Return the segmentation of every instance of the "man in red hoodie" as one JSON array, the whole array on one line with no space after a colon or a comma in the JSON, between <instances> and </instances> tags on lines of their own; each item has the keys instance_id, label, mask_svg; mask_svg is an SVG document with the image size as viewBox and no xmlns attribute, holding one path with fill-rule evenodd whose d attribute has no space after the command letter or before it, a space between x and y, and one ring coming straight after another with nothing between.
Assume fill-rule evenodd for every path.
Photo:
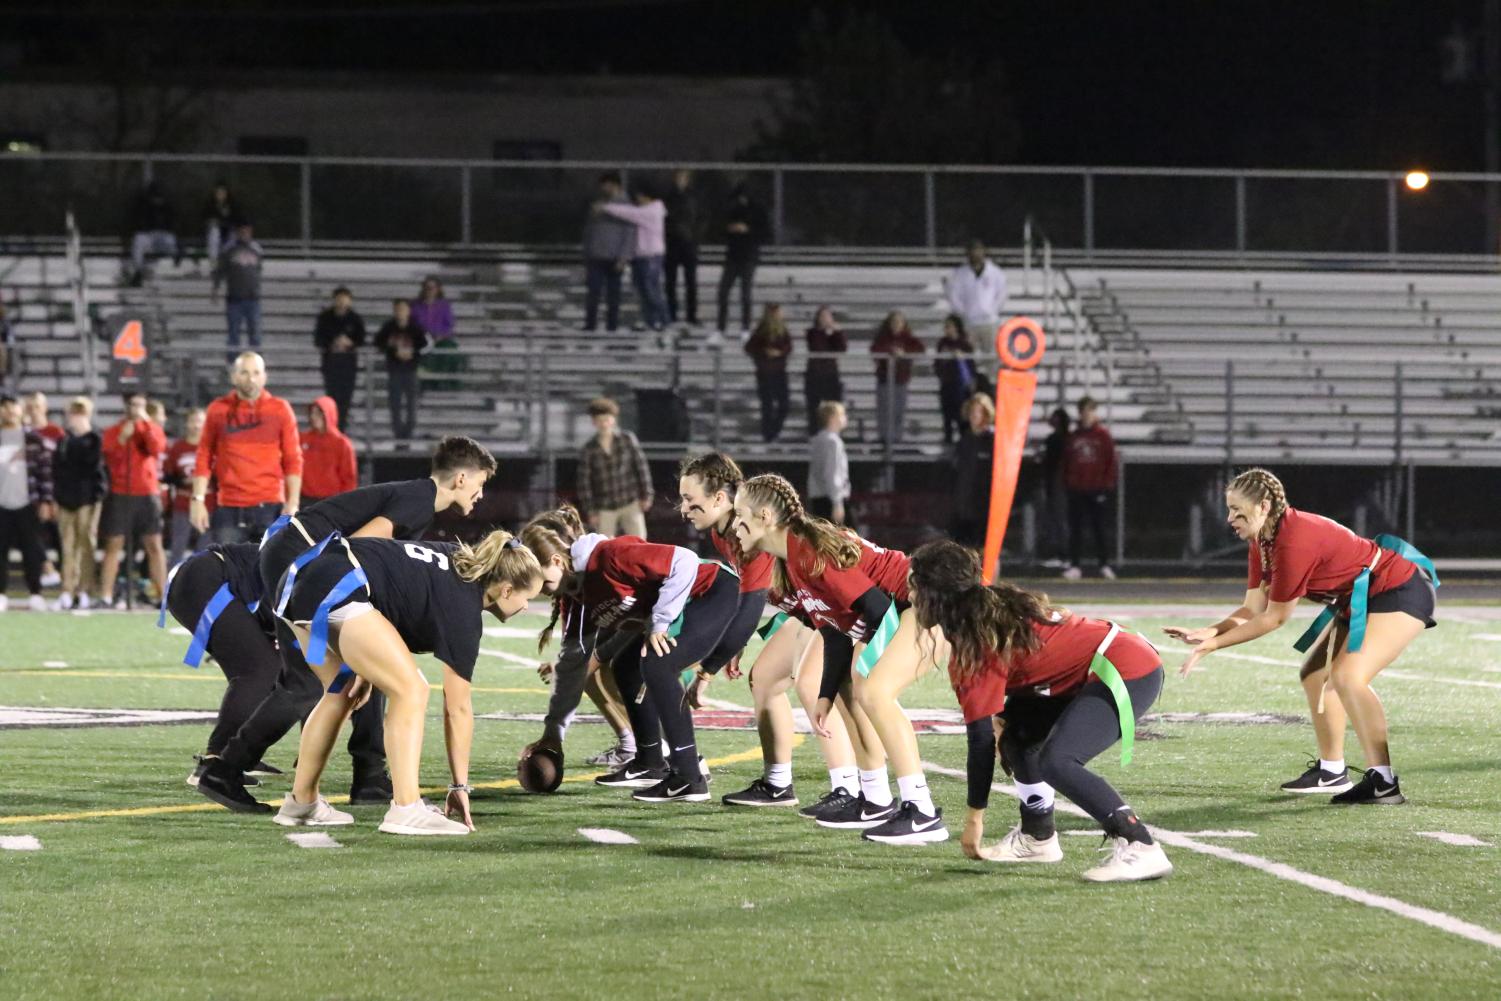
<instances>
[{"instance_id":1,"label":"man in red hoodie","mask_svg":"<svg viewBox=\"0 0 1501 1001\"><path fill-rule=\"evenodd\" d=\"M127 535L139 540L147 556L150 576L158 597L164 592L166 572L162 540L162 517L159 455L167 448L164 429L147 417L147 396L138 390L124 393L125 416L121 421L103 432L102 450L111 483L102 510L99 532L104 539L105 554L101 576L101 604L105 607L124 607L124 602L114 602L115 585Z\"/></svg>"},{"instance_id":2,"label":"man in red hoodie","mask_svg":"<svg viewBox=\"0 0 1501 1001\"><path fill-rule=\"evenodd\" d=\"M358 486L357 464L353 444L340 430L337 403L329 396L321 396L308 407L309 429L301 434L304 473L301 499L304 506L353 490Z\"/></svg>"},{"instance_id":3,"label":"man in red hoodie","mask_svg":"<svg viewBox=\"0 0 1501 1001\"><path fill-rule=\"evenodd\" d=\"M295 514L299 507L303 464L296 419L289 403L267 392L264 360L256 352L244 352L237 357L232 371L233 392L210 403L196 458L189 512L191 525L201 532L210 529L213 541L223 543L257 541L279 514ZM217 507L211 517L206 506L209 478L217 478Z\"/></svg>"},{"instance_id":4,"label":"man in red hoodie","mask_svg":"<svg viewBox=\"0 0 1501 1001\"><path fill-rule=\"evenodd\" d=\"M1097 402L1085 395L1078 403L1079 418L1077 428L1068 435L1064 445L1063 472L1069 519L1069 564L1062 573L1066 579L1075 580L1081 577L1082 530L1087 521L1093 536L1100 575L1108 580L1116 577L1108 561L1109 544L1108 525L1118 474L1116 450L1112 436L1099 420Z\"/></svg>"}]
</instances>

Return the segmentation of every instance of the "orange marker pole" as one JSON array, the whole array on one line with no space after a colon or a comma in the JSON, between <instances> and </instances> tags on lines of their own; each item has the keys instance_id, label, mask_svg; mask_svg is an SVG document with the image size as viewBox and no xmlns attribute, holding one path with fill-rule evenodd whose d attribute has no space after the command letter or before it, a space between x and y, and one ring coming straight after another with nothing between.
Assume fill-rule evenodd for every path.
<instances>
[{"instance_id":1,"label":"orange marker pole","mask_svg":"<svg viewBox=\"0 0 1501 1001\"><path fill-rule=\"evenodd\" d=\"M985 584L992 583L1012 507L1037 384L1035 369L1045 353L1045 337L1041 326L1031 318L1018 316L1009 320L999 328L996 338L996 350L1001 362L996 381L996 421L991 489L982 574Z\"/></svg>"}]
</instances>

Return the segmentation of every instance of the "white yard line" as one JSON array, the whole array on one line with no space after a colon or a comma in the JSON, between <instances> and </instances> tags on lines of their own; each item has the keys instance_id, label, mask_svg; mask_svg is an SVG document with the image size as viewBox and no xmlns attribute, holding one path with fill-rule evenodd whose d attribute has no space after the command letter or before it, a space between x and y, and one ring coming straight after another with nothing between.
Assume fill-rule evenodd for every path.
<instances>
[{"instance_id":1,"label":"white yard line","mask_svg":"<svg viewBox=\"0 0 1501 1001\"><path fill-rule=\"evenodd\" d=\"M1424 832L1414 832L1419 836L1429 838L1452 846L1469 847L1492 847L1491 843L1479 839L1472 836L1441 831L1426 831Z\"/></svg>"},{"instance_id":2,"label":"white yard line","mask_svg":"<svg viewBox=\"0 0 1501 1001\"><path fill-rule=\"evenodd\" d=\"M0 850L15 851L38 851L42 850L42 844L35 836L27 835L18 835L16 836L0 836Z\"/></svg>"},{"instance_id":3,"label":"white yard line","mask_svg":"<svg viewBox=\"0 0 1501 1001\"><path fill-rule=\"evenodd\" d=\"M289 833L285 837L294 844L304 849L321 849L340 848L344 847L327 833L320 832Z\"/></svg>"},{"instance_id":4,"label":"white yard line","mask_svg":"<svg viewBox=\"0 0 1501 1001\"><path fill-rule=\"evenodd\" d=\"M1376 678L1391 678L1397 680L1427 682L1466 687L1475 687L1493 689L1501 689L1501 683L1448 677L1437 675L1413 673L1398 669L1385 669ZM1218 651L1210 656L1285 667L1301 667L1301 662L1225 651Z\"/></svg>"},{"instance_id":5,"label":"white yard line","mask_svg":"<svg viewBox=\"0 0 1501 1001\"><path fill-rule=\"evenodd\" d=\"M1379 909L1450 934L1501 950L1501 933L1463 920L1448 914L1364 890L1281 863L1197 840L1187 835L1151 826L1152 835L1164 844L1236 863L1303 886L1373 908ZM924 763L926 771L961 779L966 777L965 771ZM1058 802L1055 808L1075 816L1088 817L1083 810L1072 804ZM1016 798L1019 792L1012 786L996 782L991 788Z\"/></svg>"},{"instance_id":6,"label":"white yard line","mask_svg":"<svg viewBox=\"0 0 1501 1001\"><path fill-rule=\"evenodd\" d=\"M590 841L601 844L616 845L629 845L640 844L637 839L620 831L604 828L578 828L578 833Z\"/></svg>"},{"instance_id":7,"label":"white yard line","mask_svg":"<svg viewBox=\"0 0 1501 1001\"><path fill-rule=\"evenodd\" d=\"M535 670L542 661L541 658L527 658L504 651L481 648L479 652L482 654L504 660L514 665Z\"/></svg>"}]
</instances>

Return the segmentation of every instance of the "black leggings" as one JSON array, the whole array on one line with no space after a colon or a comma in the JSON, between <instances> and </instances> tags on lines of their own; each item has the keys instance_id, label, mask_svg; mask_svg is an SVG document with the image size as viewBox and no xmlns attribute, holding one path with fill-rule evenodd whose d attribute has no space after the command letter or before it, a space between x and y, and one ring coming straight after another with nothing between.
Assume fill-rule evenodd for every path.
<instances>
[{"instance_id":1,"label":"black leggings","mask_svg":"<svg viewBox=\"0 0 1501 1001\"><path fill-rule=\"evenodd\" d=\"M616 682L626 707L637 742L637 767L659 767L665 757L670 759L673 772L686 781L698 780L698 756L691 711L683 705L684 690L679 675L684 669L707 658L719 645L739 606L738 578L721 572L705 594L688 602L682 614L682 626L674 645L664 657L649 650L644 657L641 652L646 636L631 642L612 661ZM671 750L664 755L659 737L665 733Z\"/></svg>"},{"instance_id":2,"label":"black leggings","mask_svg":"<svg viewBox=\"0 0 1501 1001\"><path fill-rule=\"evenodd\" d=\"M739 593L737 610L712 653L702 659L702 668L711 673L716 673L742 652L759 624L766 602L767 589Z\"/></svg>"},{"instance_id":3,"label":"black leggings","mask_svg":"<svg viewBox=\"0 0 1501 1001\"><path fill-rule=\"evenodd\" d=\"M1125 805L1116 789L1084 766L1121 739L1119 717L1113 696L1103 682L1093 678L1069 697L1038 697L1019 692L1008 696L1001 748L1017 782L1029 784L1046 783L1078 805L1110 832L1117 819L1113 815ZM986 802L975 802L988 789L994 762L994 742L987 732L983 739L985 751L980 753L979 727L990 730L989 718L970 726L970 807L983 808ZM1133 717L1139 721L1160 694L1165 674L1160 666L1147 676L1123 682L1131 699Z\"/></svg>"},{"instance_id":4,"label":"black leggings","mask_svg":"<svg viewBox=\"0 0 1501 1001\"><path fill-rule=\"evenodd\" d=\"M265 632L263 624L238 598L228 603L214 622L207 647L227 679L215 725L208 739L206 752L211 755L221 755L228 741L272 689L280 666L276 646ZM178 570L168 594L168 608L175 620L190 632L194 631L205 607L226 580L224 561L214 553L206 552L191 558Z\"/></svg>"}]
</instances>

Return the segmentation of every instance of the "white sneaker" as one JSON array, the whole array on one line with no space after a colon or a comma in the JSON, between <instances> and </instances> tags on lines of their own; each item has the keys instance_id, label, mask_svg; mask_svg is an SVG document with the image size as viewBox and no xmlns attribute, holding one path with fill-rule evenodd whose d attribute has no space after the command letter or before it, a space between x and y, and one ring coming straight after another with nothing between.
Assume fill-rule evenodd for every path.
<instances>
[{"instance_id":1,"label":"white sneaker","mask_svg":"<svg viewBox=\"0 0 1501 1001\"><path fill-rule=\"evenodd\" d=\"M1070 565L1065 568L1062 573L1062 577L1067 580L1078 580L1082 578L1082 570L1076 566Z\"/></svg>"},{"instance_id":2,"label":"white sneaker","mask_svg":"<svg viewBox=\"0 0 1501 1001\"><path fill-rule=\"evenodd\" d=\"M61 583L61 577L57 570L49 573L44 573L39 580L43 588L59 587Z\"/></svg>"},{"instance_id":3,"label":"white sneaker","mask_svg":"<svg viewBox=\"0 0 1501 1001\"><path fill-rule=\"evenodd\" d=\"M1173 871L1173 867L1158 843L1147 845L1129 841L1124 838L1116 838L1108 861L1083 873L1083 879L1093 882L1117 882L1150 880L1165 877Z\"/></svg>"},{"instance_id":4,"label":"white sneaker","mask_svg":"<svg viewBox=\"0 0 1501 1001\"><path fill-rule=\"evenodd\" d=\"M1110 580L1115 580L1117 575L1109 565L1102 565L1100 569L1100 575L1103 579Z\"/></svg>"},{"instance_id":5,"label":"white sneaker","mask_svg":"<svg viewBox=\"0 0 1501 1001\"><path fill-rule=\"evenodd\" d=\"M457 836L470 834L469 828L465 824L448 819L439 809L420 799L416 803L405 806L398 806L393 802L379 827L379 832L418 836Z\"/></svg>"},{"instance_id":6,"label":"white sneaker","mask_svg":"<svg viewBox=\"0 0 1501 1001\"><path fill-rule=\"evenodd\" d=\"M53 606L53 610L58 611L67 611L72 609L74 604L74 596L70 593L61 593Z\"/></svg>"},{"instance_id":7,"label":"white sneaker","mask_svg":"<svg viewBox=\"0 0 1501 1001\"><path fill-rule=\"evenodd\" d=\"M77 596L77 600L75 606L76 610L88 610L92 607L92 602L89 595L85 593L82 593Z\"/></svg>"},{"instance_id":8,"label":"white sneaker","mask_svg":"<svg viewBox=\"0 0 1501 1001\"><path fill-rule=\"evenodd\" d=\"M47 603L43 595L39 594L31 594L28 599L28 607L31 612L43 612L47 611Z\"/></svg>"},{"instance_id":9,"label":"white sneaker","mask_svg":"<svg viewBox=\"0 0 1501 1001\"><path fill-rule=\"evenodd\" d=\"M1063 855L1057 833L1042 841L1024 833L1019 824L1011 829L999 843L983 851L984 860L1004 863L1025 862L1054 863L1063 860Z\"/></svg>"},{"instance_id":10,"label":"white sneaker","mask_svg":"<svg viewBox=\"0 0 1501 1001\"><path fill-rule=\"evenodd\" d=\"M354 824L354 815L336 810L320 795L313 804L297 803L290 792L283 802L279 812L273 819L277 824L290 827L307 826L342 826Z\"/></svg>"}]
</instances>

